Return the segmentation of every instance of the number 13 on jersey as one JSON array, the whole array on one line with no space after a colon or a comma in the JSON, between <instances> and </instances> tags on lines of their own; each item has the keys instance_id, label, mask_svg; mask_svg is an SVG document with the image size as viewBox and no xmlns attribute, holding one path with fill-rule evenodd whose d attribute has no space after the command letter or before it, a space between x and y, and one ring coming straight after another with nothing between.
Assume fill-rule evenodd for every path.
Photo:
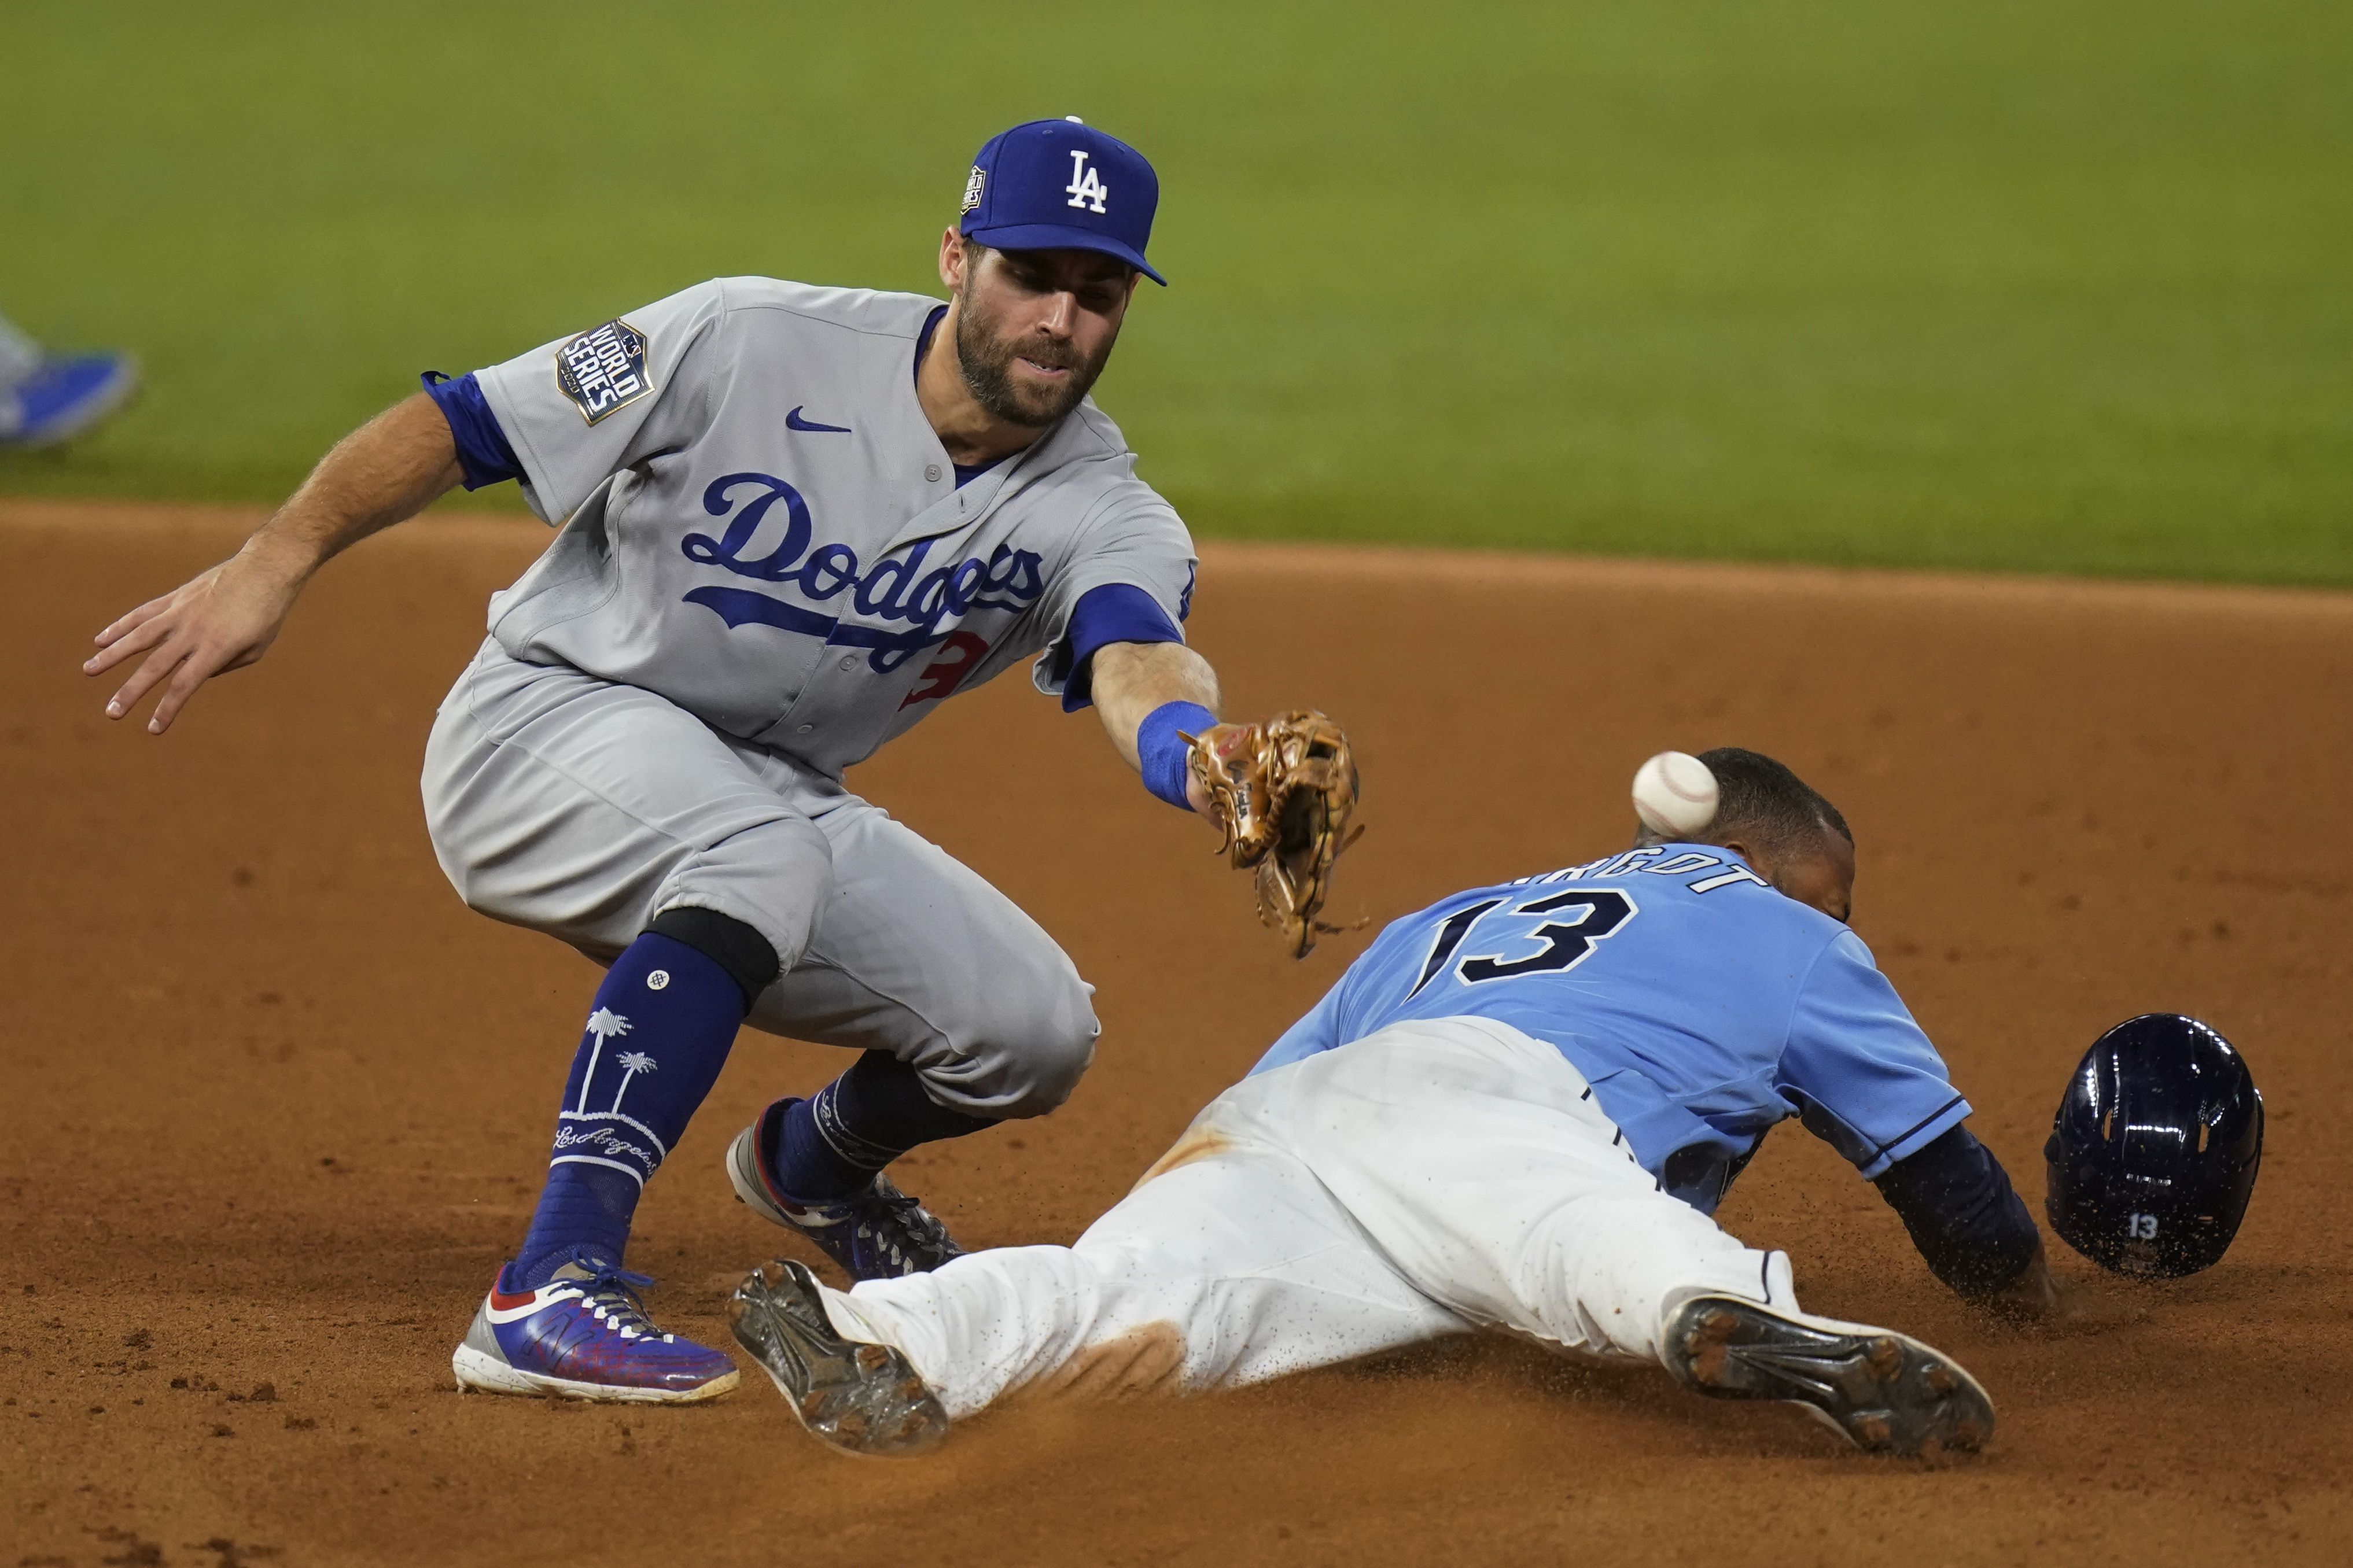
<instances>
[{"instance_id":1,"label":"number 13 on jersey","mask_svg":"<svg viewBox=\"0 0 2353 1568\"><path fill-rule=\"evenodd\" d=\"M1502 951L1473 952L1454 965L1456 977L1464 984L1477 984L1526 974L1569 970L1590 955L1595 944L1611 935L1640 912L1630 895L1618 889L1580 887L1545 894L1518 903L1496 920L1557 915L1510 938L1511 945ZM1427 986L1465 944L1476 927L1513 900L1498 899L1478 902L1453 914L1440 929L1408 1000ZM1531 952L1524 950L1529 942L1542 944Z\"/></svg>"}]
</instances>

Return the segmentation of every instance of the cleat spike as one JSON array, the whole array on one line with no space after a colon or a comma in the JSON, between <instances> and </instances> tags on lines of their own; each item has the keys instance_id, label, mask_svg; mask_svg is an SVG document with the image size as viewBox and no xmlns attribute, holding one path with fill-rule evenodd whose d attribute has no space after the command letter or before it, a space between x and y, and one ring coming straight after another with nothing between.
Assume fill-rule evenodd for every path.
<instances>
[{"instance_id":1,"label":"cleat spike","mask_svg":"<svg viewBox=\"0 0 2353 1568\"><path fill-rule=\"evenodd\" d=\"M762 1364L806 1429L822 1441L849 1453L882 1457L909 1457L935 1447L948 1433L947 1415L899 1350L887 1344L847 1340L832 1327L817 1279L803 1264L782 1262L773 1266L779 1279L734 1325L735 1338Z\"/></svg>"},{"instance_id":2,"label":"cleat spike","mask_svg":"<svg viewBox=\"0 0 2353 1568\"><path fill-rule=\"evenodd\" d=\"M1685 1296L1670 1307L1661 1341L1669 1372L1694 1391L1715 1397L1772 1400L1798 1404L1867 1451L1932 1458L1951 1451L1972 1452L1983 1447L1994 1429L1994 1410L1983 1391L1964 1370L1926 1346L1893 1331L1777 1310L1743 1298L1699 1293Z\"/></svg>"}]
</instances>

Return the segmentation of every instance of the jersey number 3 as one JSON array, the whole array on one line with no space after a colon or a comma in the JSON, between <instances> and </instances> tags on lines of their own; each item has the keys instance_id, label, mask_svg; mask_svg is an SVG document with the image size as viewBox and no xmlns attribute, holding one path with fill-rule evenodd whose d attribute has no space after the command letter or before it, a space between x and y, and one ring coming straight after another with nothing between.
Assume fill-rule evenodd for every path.
<instances>
[{"instance_id":1,"label":"jersey number 3","mask_svg":"<svg viewBox=\"0 0 2353 1568\"><path fill-rule=\"evenodd\" d=\"M1639 910L1630 897L1614 889L1575 889L1544 896L1519 905L1510 912L1515 916L1574 912L1573 919L1545 921L1525 936L1543 944L1536 952L1514 958L1497 953L1464 957L1454 968L1459 980L1469 985L1525 975L1570 969L1591 954L1594 944L1614 933ZM1409 999L1420 991L1444 967L1480 921L1505 901L1493 900L1461 910L1445 922Z\"/></svg>"}]
</instances>

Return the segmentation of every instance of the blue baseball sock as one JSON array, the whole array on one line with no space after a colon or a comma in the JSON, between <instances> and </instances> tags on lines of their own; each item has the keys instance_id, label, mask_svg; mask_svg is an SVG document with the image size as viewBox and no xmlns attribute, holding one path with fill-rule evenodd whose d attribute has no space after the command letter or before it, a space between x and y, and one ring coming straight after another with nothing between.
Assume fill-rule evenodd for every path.
<instances>
[{"instance_id":1,"label":"blue baseball sock","mask_svg":"<svg viewBox=\"0 0 2353 1568\"><path fill-rule=\"evenodd\" d=\"M536 1289L577 1251L621 1264L632 1217L643 1185L677 1143L719 1073L747 1009L743 989L726 969L692 946L650 931L640 936L615 961L599 988L565 1088L547 1180L526 1237L507 1278L512 1289Z\"/></svg>"},{"instance_id":2,"label":"blue baseball sock","mask_svg":"<svg viewBox=\"0 0 2353 1568\"><path fill-rule=\"evenodd\" d=\"M885 1051L869 1050L842 1076L810 1098L787 1107L776 1142L773 1170L781 1190L796 1198L818 1202L847 1196L865 1187L884 1166L920 1143L964 1136L996 1124L994 1121L941 1106L924 1092L917 1069Z\"/></svg>"}]
</instances>

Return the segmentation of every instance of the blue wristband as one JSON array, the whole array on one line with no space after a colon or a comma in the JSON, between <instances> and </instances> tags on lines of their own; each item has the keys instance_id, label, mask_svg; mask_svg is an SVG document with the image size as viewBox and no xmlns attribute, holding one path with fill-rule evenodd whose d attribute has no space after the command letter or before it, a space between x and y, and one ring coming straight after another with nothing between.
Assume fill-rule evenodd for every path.
<instances>
[{"instance_id":1,"label":"blue wristband","mask_svg":"<svg viewBox=\"0 0 2353 1568\"><path fill-rule=\"evenodd\" d=\"M1216 716L1199 704L1181 700L1165 703L1147 715L1138 726L1136 740L1143 783L1152 795L1181 809L1191 810L1187 795L1189 746L1179 735L1180 731L1197 734L1217 723Z\"/></svg>"}]
</instances>

